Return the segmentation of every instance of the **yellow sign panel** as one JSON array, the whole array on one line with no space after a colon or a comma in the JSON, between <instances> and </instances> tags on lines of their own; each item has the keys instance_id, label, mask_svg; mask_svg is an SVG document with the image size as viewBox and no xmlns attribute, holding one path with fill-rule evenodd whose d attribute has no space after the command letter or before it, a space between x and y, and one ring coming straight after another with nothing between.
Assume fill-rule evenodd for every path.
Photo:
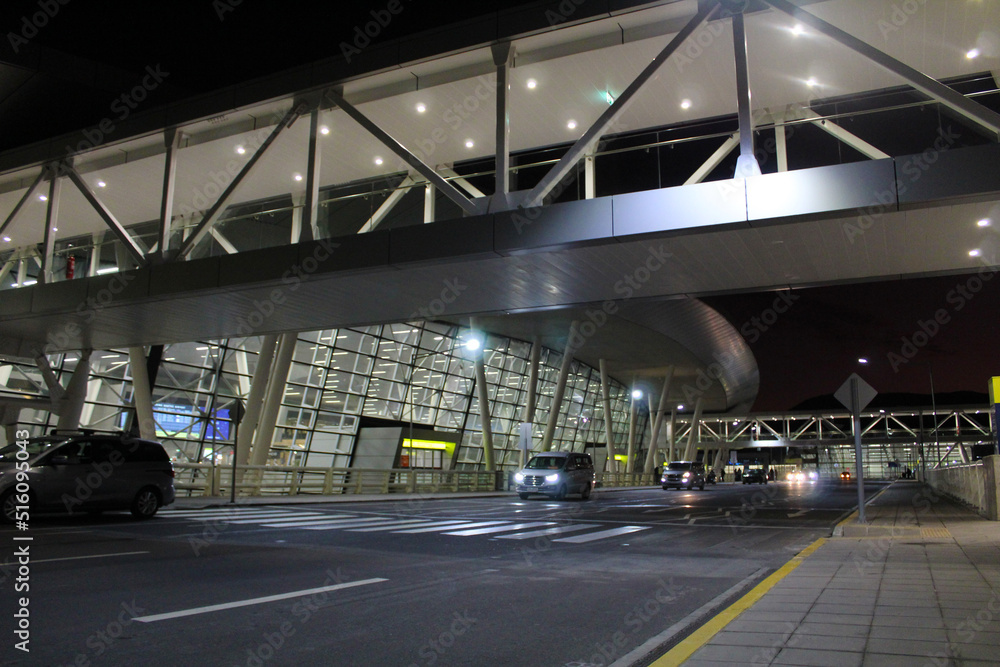
<instances>
[{"instance_id":1,"label":"yellow sign panel","mask_svg":"<svg viewBox=\"0 0 1000 667\"><path fill-rule=\"evenodd\" d=\"M991 404L995 405L1000 402L1000 377L994 377L990 379L989 387L989 391Z\"/></svg>"}]
</instances>

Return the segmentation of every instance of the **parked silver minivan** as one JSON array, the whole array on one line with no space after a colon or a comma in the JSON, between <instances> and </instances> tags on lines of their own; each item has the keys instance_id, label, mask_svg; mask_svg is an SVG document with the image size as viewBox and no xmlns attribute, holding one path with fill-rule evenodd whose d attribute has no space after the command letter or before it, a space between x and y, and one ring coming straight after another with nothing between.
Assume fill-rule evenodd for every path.
<instances>
[{"instance_id":1,"label":"parked silver minivan","mask_svg":"<svg viewBox=\"0 0 1000 667\"><path fill-rule=\"evenodd\" d=\"M526 466L514 476L517 491L521 499L527 499L533 494L543 494L558 499L564 498L569 494L579 493L584 501L589 498L595 482L595 474L593 462L589 454L566 452L548 452L533 456Z\"/></svg>"},{"instance_id":2,"label":"parked silver minivan","mask_svg":"<svg viewBox=\"0 0 1000 667\"><path fill-rule=\"evenodd\" d=\"M19 519L19 513L54 513L71 514L77 512L98 513L107 510L130 510L133 516L140 519L153 517L161 506L170 504L175 500L174 473L171 461L161 443L131 437L125 434L98 434L90 431L73 434L57 433L10 444L0 450L0 520L11 522Z\"/></svg>"}]
</instances>

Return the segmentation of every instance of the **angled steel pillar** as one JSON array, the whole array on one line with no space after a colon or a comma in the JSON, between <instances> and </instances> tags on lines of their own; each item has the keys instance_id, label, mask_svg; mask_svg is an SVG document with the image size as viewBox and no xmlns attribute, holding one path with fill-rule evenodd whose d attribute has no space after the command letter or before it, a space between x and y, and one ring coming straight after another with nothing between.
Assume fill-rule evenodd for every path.
<instances>
[{"instance_id":1,"label":"angled steel pillar","mask_svg":"<svg viewBox=\"0 0 1000 667\"><path fill-rule=\"evenodd\" d=\"M169 250L173 212L173 203L175 192L177 156L183 136L176 128L171 128L164 131L165 154L164 159L164 169L159 227L157 242L157 249L152 259L161 262Z\"/></svg>"},{"instance_id":2,"label":"angled steel pillar","mask_svg":"<svg viewBox=\"0 0 1000 667\"><path fill-rule=\"evenodd\" d=\"M744 178L762 174L755 154L748 58L744 16L741 10L732 14L732 23L736 68L738 112L740 143L740 155L737 162L736 173L736 178Z\"/></svg>"},{"instance_id":3,"label":"angled steel pillar","mask_svg":"<svg viewBox=\"0 0 1000 667\"><path fill-rule=\"evenodd\" d=\"M804 107L800 107L795 111L801 118L810 120L812 124L871 159L886 159L892 157L832 121L823 119L820 115Z\"/></svg>"},{"instance_id":4,"label":"angled steel pillar","mask_svg":"<svg viewBox=\"0 0 1000 667\"><path fill-rule=\"evenodd\" d=\"M49 392L50 401L55 405L62 401L65 396L65 391L59 382L51 368L47 357L43 353L34 359L37 366Z\"/></svg>"},{"instance_id":5,"label":"angled steel pillar","mask_svg":"<svg viewBox=\"0 0 1000 667\"><path fill-rule=\"evenodd\" d=\"M606 443L606 454L607 458L605 470L611 473L617 473L617 462L614 442L611 403L609 388L609 379L607 371L607 365L605 359L599 359L599 366L601 381L602 401L604 413L604 419Z\"/></svg>"},{"instance_id":6,"label":"angled steel pillar","mask_svg":"<svg viewBox=\"0 0 1000 667\"><path fill-rule=\"evenodd\" d=\"M696 454L696 448L699 438L700 426L700 422L703 404L703 398L699 397L696 402L694 412L692 416L691 428L689 432L683 460L693 461Z\"/></svg>"},{"instance_id":7,"label":"angled steel pillar","mask_svg":"<svg viewBox=\"0 0 1000 667\"><path fill-rule=\"evenodd\" d=\"M128 351L129 359L129 366L132 378L133 392L133 403L136 410L136 418L139 436L144 439L155 439L156 435L153 409L151 385L148 370L146 353L144 347L130 347Z\"/></svg>"},{"instance_id":8,"label":"angled steel pillar","mask_svg":"<svg viewBox=\"0 0 1000 667\"><path fill-rule=\"evenodd\" d=\"M637 413L637 399L632 395L630 405L629 421L628 444L626 458L626 468L625 472L630 474L634 472L634 462Z\"/></svg>"},{"instance_id":9,"label":"angled steel pillar","mask_svg":"<svg viewBox=\"0 0 1000 667\"><path fill-rule=\"evenodd\" d=\"M65 173L118 239L131 258L137 265L141 265L145 260L145 255L143 251L131 236L97 196L72 165L64 164L60 169Z\"/></svg>"},{"instance_id":10,"label":"angled steel pillar","mask_svg":"<svg viewBox=\"0 0 1000 667\"><path fill-rule=\"evenodd\" d=\"M831 38L875 63L905 79L913 87L943 104L957 113L987 130L996 138L1000 137L1000 114L995 112L889 55L786 0L764 0L767 4L793 17L803 24Z\"/></svg>"},{"instance_id":11,"label":"angled steel pillar","mask_svg":"<svg viewBox=\"0 0 1000 667\"><path fill-rule=\"evenodd\" d=\"M375 229L402 199L405 195L409 193L409 189L414 183L414 179L410 176L406 176L398 185L396 188L358 231L358 233L364 233Z\"/></svg>"},{"instance_id":12,"label":"angled steel pillar","mask_svg":"<svg viewBox=\"0 0 1000 667\"><path fill-rule=\"evenodd\" d=\"M278 341L278 336L273 333L263 336L256 365L246 403L246 409L239 424L238 435L236 442L236 465L246 465L250 458L250 451L254 438L254 433L258 425Z\"/></svg>"},{"instance_id":13,"label":"angled steel pillar","mask_svg":"<svg viewBox=\"0 0 1000 667\"><path fill-rule=\"evenodd\" d=\"M318 105L310 112L310 124L308 144L307 167L305 181L305 199L302 216L302 225L299 240L304 242L314 240L318 235L319 193L319 186L321 162L321 155L318 145L320 130L319 117L320 113Z\"/></svg>"},{"instance_id":14,"label":"angled steel pillar","mask_svg":"<svg viewBox=\"0 0 1000 667\"><path fill-rule=\"evenodd\" d=\"M286 386L288 376L298 336L297 332L281 334L280 341L267 386L267 393L254 441L251 458L251 465L266 465L273 438L275 428Z\"/></svg>"},{"instance_id":15,"label":"angled steel pillar","mask_svg":"<svg viewBox=\"0 0 1000 667\"><path fill-rule=\"evenodd\" d=\"M42 284L52 283L54 279L53 268L55 235L57 228L61 189L61 183L58 171L54 166L50 166L49 171L50 178L45 227L43 239L42 264L38 282Z\"/></svg>"},{"instance_id":16,"label":"angled steel pillar","mask_svg":"<svg viewBox=\"0 0 1000 667\"><path fill-rule=\"evenodd\" d=\"M514 49L508 40L491 45L494 64L497 68L496 93L496 130L495 145L496 159L495 190L491 204L493 210L509 210L510 174L510 129L508 97L510 93L509 76L514 58Z\"/></svg>"},{"instance_id":17,"label":"angled steel pillar","mask_svg":"<svg viewBox=\"0 0 1000 667\"><path fill-rule=\"evenodd\" d=\"M570 326L558 377L553 396L549 415L542 441L541 451L550 451L561 408L563 398L570 370L574 357L575 349L573 345L578 325L578 321L573 321Z\"/></svg>"},{"instance_id":18,"label":"angled steel pillar","mask_svg":"<svg viewBox=\"0 0 1000 667\"><path fill-rule=\"evenodd\" d=\"M741 139L741 132L736 132L728 139L685 181L684 185L688 185L703 182L736 147L740 145Z\"/></svg>"},{"instance_id":19,"label":"angled steel pillar","mask_svg":"<svg viewBox=\"0 0 1000 667\"><path fill-rule=\"evenodd\" d=\"M668 460L677 460L678 458L676 450L676 438L677 408L675 405L671 410L670 422L668 426L668 432L667 436L668 440Z\"/></svg>"},{"instance_id":20,"label":"angled steel pillar","mask_svg":"<svg viewBox=\"0 0 1000 667\"><path fill-rule=\"evenodd\" d=\"M214 227L212 227L209 232L209 233L229 255L238 253L238 249L225 237L221 231Z\"/></svg>"},{"instance_id":21,"label":"angled steel pillar","mask_svg":"<svg viewBox=\"0 0 1000 667\"><path fill-rule=\"evenodd\" d=\"M491 415L488 386L485 368L485 339L483 345L477 352L475 360L476 386L477 396L479 405L482 434L482 442L484 457L484 466L487 472L495 472L494 452L493 448ZM470 322L470 327L474 330L478 329L474 317Z\"/></svg>"},{"instance_id":22,"label":"angled steel pillar","mask_svg":"<svg viewBox=\"0 0 1000 667\"><path fill-rule=\"evenodd\" d=\"M535 415L537 400L537 387L540 363L541 350L542 346L540 337L537 336L533 338L529 362L529 373L526 403L522 420L523 423L533 424Z\"/></svg>"},{"instance_id":23,"label":"angled steel pillar","mask_svg":"<svg viewBox=\"0 0 1000 667\"><path fill-rule=\"evenodd\" d=\"M468 193L472 198L484 198L487 196L474 185L467 180L466 178L455 172L453 168L446 166L441 166L438 170L442 177L446 178L455 185Z\"/></svg>"},{"instance_id":24,"label":"angled steel pillar","mask_svg":"<svg viewBox=\"0 0 1000 667\"><path fill-rule=\"evenodd\" d=\"M46 168L42 168L40 172L31 185L20 199L11 212L0 227L0 234L6 231L16 218L26 202L33 194L41 182L46 178L48 171Z\"/></svg>"},{"instance_id":25,"label":"angled steel pillar","mask_svg":"<svg viewBox=\"0 0 1000 667\"><path fill-rule=\"evenodd\" d=\"M652 423L650 447L647 454L644 469L645 473L651 473L655 466L655 457L659 435L664 418L668 396L675 370L671 365L664 380L655 419ZM650 415L654 414L650 395L649 400Z\"/></svg>"},{"instance_id":26,"label":"angled steel pillar","mask_svg":"<svg viewBox=\"0 0 1000 667\"><path fill-rule=\"evenodd\" d=\"M282 132L292 124L304 110L296 105L285 114L262 144L254 153L239 172L233 179L216 201L209 209L195 228L184 240L176 255L176 259L183 259L190 253L208 230L209 226L214 225L223 212L229 200L259 160Z\"/></svg>"},{"instance_id":27,"label":"angled steel pillar","mask_svg":"<svg viewBox=\"0 0 1000 667\"><path fill-rule=\"evenodd\" d=\"M658 70L697 28L719 10L719 5L715 3L707 3L647 66L615 101L551 169L542 179L526 196L521 204L525 209L541 205L544 199L561 180L570 172L584 155L592 151L593 147L598 141L611 127L616 119L627 107L638 92L655 74Z\"/></svg>"},{"instance_id":28,"label":"angled steel pillar","mask_svg":"<svg viewBox=\"0 0 1000 667\"><path fill-rule=\"evenodd\" d=\"M331 89L326 94L329 99L413 169L419 173L462 209L467 215L474 215L480 212L479 207L433 169L349 103L337 92Z\"/></svg>"},{"instance_id":29,"label":"angled steel pillar","mask_svg":"<svg viewBox=\"0 0 1000 667\"><path fill-rule=\"evenodd\" d=\"M82 350L63 398L60 402L59 417L56 427L61 430L74 430L80 427L80 418L86 398L86 394L91 368L90 364L91 350Z\"/></svg>"},{"instance_id":30,"label":"angled steel pillar","mask_svg":"<svg viewBox=\"0 0 1000 667\"><path fill-rule=\"evenodd\" d=\"M436 192L434 186L428 183L424 187L424 204L423 223L434 223L436 216Z\"/></svg>"}]
</instances>

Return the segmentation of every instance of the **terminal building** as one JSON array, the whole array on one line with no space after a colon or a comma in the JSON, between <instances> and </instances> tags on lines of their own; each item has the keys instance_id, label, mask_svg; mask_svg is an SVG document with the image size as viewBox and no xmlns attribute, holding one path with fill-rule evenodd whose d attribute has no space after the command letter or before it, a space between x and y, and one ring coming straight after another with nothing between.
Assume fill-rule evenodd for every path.
<instances>
[{"instance_id":1,"label":"terminal building","mask_svg":"<svg viewBox=\"0 0 1000 667\"><path fill-rule=\"evenodd\" d=\"M125 429L164 442L192 492L218 492L198 471L238 465L269 466L292 479L304 471L409 469L493 473L513 472L532 451L589 451L607 482L646 483L665 461L697 458L721 470L749 465L811 467L829 478L854 465L850 412L753 414L761 374L740 322L730 322L698 297L773 291L777 318L785 294L815 286L950 274L984 282L1000 263L1000 90L1000 5L984 2L893 3L888 0L620 1L528 5L403 40L379 41L377 15L337 57L166 106L142 105L158 84L154 68L131 91L132 106L88 129L0 154L0 442L22 427L38 434L53 428ZM862 416L868 475L882 478L996 451L996 416L986 404L941 410L925 404Z\"/></svg>"}]
</instances>

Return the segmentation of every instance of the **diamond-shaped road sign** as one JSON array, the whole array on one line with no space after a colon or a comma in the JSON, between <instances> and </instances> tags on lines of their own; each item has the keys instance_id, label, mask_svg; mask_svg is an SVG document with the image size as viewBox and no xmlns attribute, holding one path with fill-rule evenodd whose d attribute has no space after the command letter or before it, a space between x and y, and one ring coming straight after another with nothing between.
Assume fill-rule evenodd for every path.
<instances>
[{"instance_id":1,"label":"diamond-shaped road sign","mask_svg":"<svg viewBox=\"0 0 1000 667\"><path fill-rule=\"evenodd\" d=\"M857 379L858 391L858 411L863 410L877 394L877 391L862 378L857 373L853 373L835 393L834 397L849 410L855 410L852 404L851 389L851 383L853 379Z\"/></svg>"}]
</instances>

